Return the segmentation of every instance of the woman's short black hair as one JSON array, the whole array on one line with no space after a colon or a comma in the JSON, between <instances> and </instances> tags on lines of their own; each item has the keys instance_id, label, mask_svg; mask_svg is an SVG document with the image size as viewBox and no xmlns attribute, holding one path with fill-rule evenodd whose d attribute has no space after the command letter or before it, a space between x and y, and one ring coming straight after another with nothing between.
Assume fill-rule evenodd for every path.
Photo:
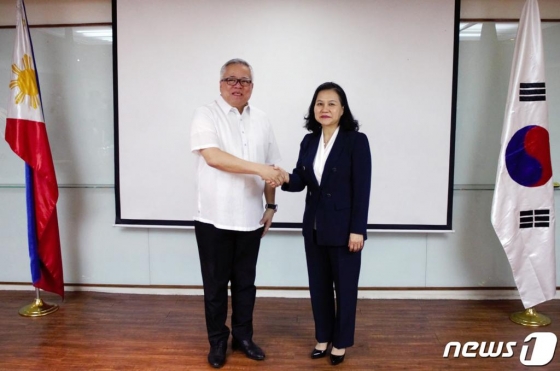
<instances>
[{"instance_id":1,"label":"woman's short black hair","mask_svg":"<svg viewBox=\"0 0 560 371\"><path fill-rule=\"evenodd\" d=\"M308 113L305 117L305 127L307 130L316 134L320 133L322 129L321 124L315 119L314 108L319 92L326 90L334 90L339 97L341 105L344 108L343 113L340 119L339 125L342 130L349 131L358 131L359 129L358 121L354 119L349 106L345 92L339 85L333 82L325 82L317 87L309 107Z\"/></svg>"}]
</instances>

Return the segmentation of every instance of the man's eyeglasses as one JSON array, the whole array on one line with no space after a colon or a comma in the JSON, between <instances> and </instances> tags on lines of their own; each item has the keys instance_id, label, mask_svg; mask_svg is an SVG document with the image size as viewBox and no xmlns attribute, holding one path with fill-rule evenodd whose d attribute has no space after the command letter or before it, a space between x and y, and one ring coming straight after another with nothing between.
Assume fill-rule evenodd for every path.
<instances>
[{"instance_id":1,"label":"man's eyeglasses","mask_svg":"<svg viewBox=\"0 0 560 371\"><path fill-rule=\"evenodd\" d=\"M252 80L244 78L238 79L239 78L229 77L221 80L223 82L230 86L235 86L238 82L242 87L246 87L249 86L252 82Z\"/></svg>"}]
</instances>

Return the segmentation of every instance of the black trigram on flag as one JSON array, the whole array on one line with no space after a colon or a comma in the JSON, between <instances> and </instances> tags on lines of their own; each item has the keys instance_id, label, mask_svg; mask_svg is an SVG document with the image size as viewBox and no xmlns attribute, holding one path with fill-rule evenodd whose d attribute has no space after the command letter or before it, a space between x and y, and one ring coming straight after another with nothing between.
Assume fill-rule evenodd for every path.
<instances>
[{"instance_id":1,"label":"black trigram on flag","mask_svg":"<svg viewBox=\"0 0 560 371\"><path fill-rule=\"evenodd\" d=\"M519 100L522 101L546 101L546 91L544 82L539 82L537 83L520 83Z\"/></svg>"},{"instance_id":2,"label":"black trigram on flag","mask_svg":"<svg viewBox=\"0 0 560 371\"><path fill-rule=\"evenodd\" d=\"M546 227L550 227L550 210L546 209L539 209L541 210L536 210L520 211L520 228Z\"/></svg>"}]
</instances>

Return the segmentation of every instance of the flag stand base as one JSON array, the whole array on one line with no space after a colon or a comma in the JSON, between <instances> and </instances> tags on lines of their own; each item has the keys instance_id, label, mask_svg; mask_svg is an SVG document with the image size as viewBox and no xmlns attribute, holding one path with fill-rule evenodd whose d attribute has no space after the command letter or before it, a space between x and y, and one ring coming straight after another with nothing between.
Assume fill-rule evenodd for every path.
<instances>
[{"instance_id":1,"label":"flag stand base","mask_svg":"<svg viewBox=\"0 0 560 371\"><path fill-rule=\"evenodd\" d=\"M19 315L26 317L34 317L45 316L52 313L56 312L59 308L59 306L55 304L56 305L50 305L44 302L41 298L36 298L32 304L27 305L23 307L19 310Z\"/></svg>"},{"instance_id":2,"label":"flag stand base","mask_svg":"<svg viewBox=\"0 0 560 371\"><path fill-rule=\"evenodd\" d=\"M512 313L509 319L515 323L525 326L538 327L546 326L551 324L550 318L542 314L537 313L534 308L529 308L524 311Z\"/></svg>"}]
</instances>

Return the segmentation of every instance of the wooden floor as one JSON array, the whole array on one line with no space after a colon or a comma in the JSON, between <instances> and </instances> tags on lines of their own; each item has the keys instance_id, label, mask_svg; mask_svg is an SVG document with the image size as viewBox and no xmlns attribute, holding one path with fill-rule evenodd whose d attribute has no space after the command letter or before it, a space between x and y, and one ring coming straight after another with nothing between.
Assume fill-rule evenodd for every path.
<instances>
[{"instance_id":1,"label":"wooden floor","mask_svg":"<svg viewBox=\"0 0 560 371\"><path fill-rule=\"evenodd\" d=\"M519 359L525 336L537 331L553 332L560 337L560 301L556 300L539 305L538 310L552 318L552 326L534 329L517 325L508 320L509 314L522 309L520 301L395 300L359 300L355 346L347 350L346 360L338 366L331 366L326 358L311 361L308 355L315 343L309 299L257 298L254 322L255 334L254 339L266 352L266 360L261 362L250 360L241 353L228 350L228 357L224 370L526 370ZM18 315L19 308L33 301L34 292L0 291L0 370L212 370L206 360L208 349L203 310L203 299L199 296L171 296L69 292L64 302L48 294L42 296L47 302L61 304L58 312L39 318L26 318ZM445 346L449 341L517 342L512 358L442 358ZM546 367L534 368L541 370L560 370L560 346L557 346L555 359Z\"/></svg>"}]
</instances>

